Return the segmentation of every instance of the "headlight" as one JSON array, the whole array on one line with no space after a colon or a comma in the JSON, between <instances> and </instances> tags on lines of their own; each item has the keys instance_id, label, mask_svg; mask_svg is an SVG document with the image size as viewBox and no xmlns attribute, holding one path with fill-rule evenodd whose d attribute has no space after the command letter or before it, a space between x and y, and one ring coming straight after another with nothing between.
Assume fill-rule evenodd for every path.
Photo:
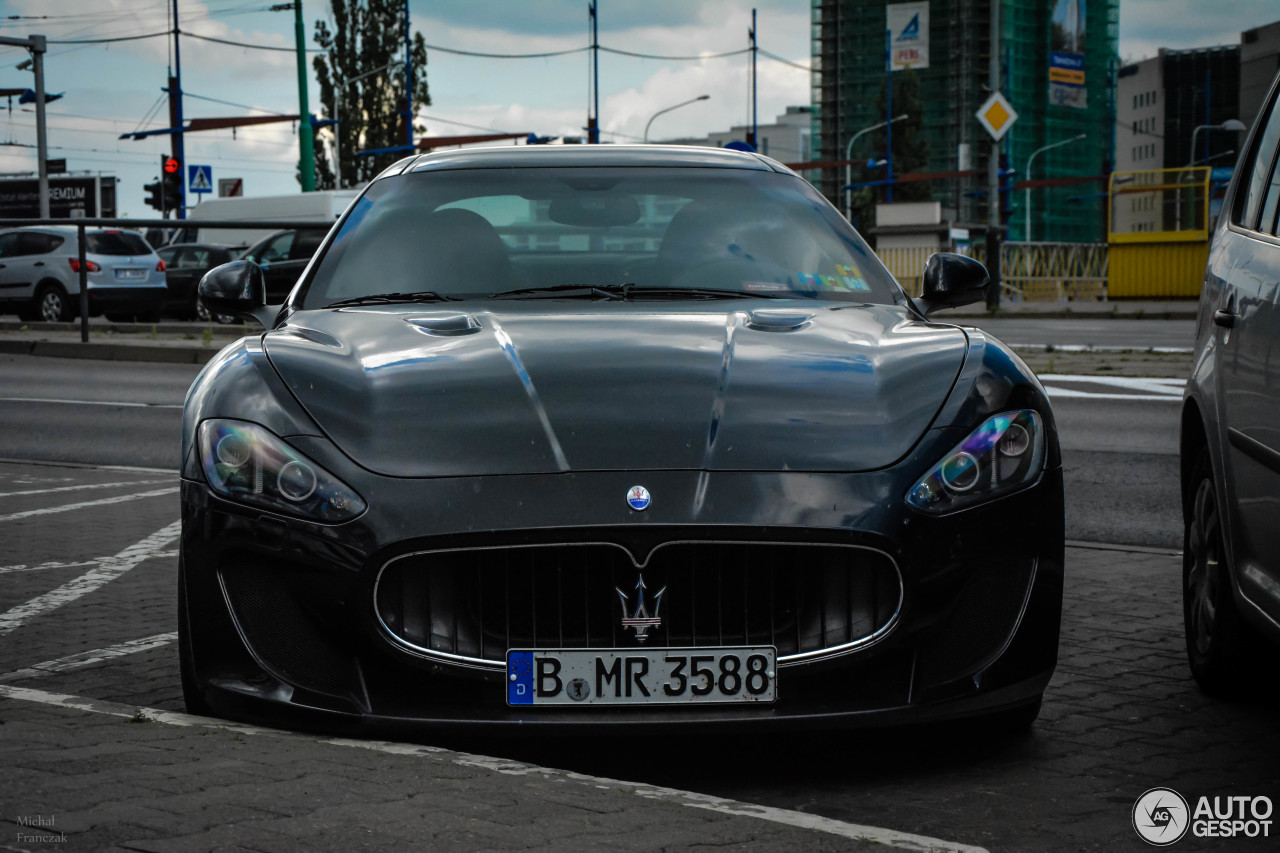
<instances>
[{"instance_id":1,"label":"headlight","mask_svg":"<svg viewBox=\"0 0 1280 853\"><path fill-rule=\"evenodd\" d=\"M927 513L942 515L1012 493L1035 482L1044 466L1044 435L1040 416L1031 409L1003 413L990 417L949 453L909 490L906 499L909 504Z\"/></svg>"},{"instance_id":2,"label":"headlight","mask_svg":"<svg viewBox=\"0 0 1280 853\"><path fill-rule=\"evenodd\" d=\"M355 517L365 510L366 504L353 490L264 428L245 421L215 419L202 422L197 433L202 467L210 487L218 494L231 500L283 513L329 523L341 522Z\"/></svg>"}]
</instances>

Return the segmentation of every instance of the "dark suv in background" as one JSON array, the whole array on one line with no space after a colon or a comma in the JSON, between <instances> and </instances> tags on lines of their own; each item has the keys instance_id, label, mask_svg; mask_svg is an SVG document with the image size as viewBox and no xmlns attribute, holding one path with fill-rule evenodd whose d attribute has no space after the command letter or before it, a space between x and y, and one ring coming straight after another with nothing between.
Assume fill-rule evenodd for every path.
<instances>
[{"instance_id":1,"label":"dark suv in background","mask_svg":"<svg viewBox=\"0 0 1280 853\"><path fill-rule=\"evenodd\" d=\"M1209 692L1226 693L1265 681L1275 666L1253 666L1259 656L1277 654L1263 640L1280 641L1280 114L1278 77L1255 123L1223 203L1222 214L1215 229L1198 312L1194 366L1185 394L1181 438L1181 480L1185 527L1183 584L1186 639L1190 666L1197 681Z\"/></svg>"},{"instance_id":2,"label":"dark suv in background","mask_svg":"<svg viewBox=\"0 0 1280 853\"><path fill-rule=\"evenodd\" d=\"M241 257L256 262L264 274L268 304L282 304L330 229L326 226L314 229L296 230L282 230L268 236L246 250Z\"/></svg>"}]
</instances>

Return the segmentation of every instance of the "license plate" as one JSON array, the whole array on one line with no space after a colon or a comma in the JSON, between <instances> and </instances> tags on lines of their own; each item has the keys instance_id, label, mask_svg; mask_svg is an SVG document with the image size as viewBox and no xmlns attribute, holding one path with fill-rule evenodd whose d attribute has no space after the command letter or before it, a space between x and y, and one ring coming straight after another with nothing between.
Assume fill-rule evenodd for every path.
<instances>
[{"instance_id":1,"label":"license plate","mask_svg":"<svg viewBox=\"0 0 1280 853\"><path fill-rule=\"evenodd\" d=\"M126 268L114 270L117 280L141 280L146 278L147 274L147 269L139 269Z\"/></svg>"},{"instance_id":2,"label":"license plate","mask_svg":"<svg viewBox=\"0 0 1280 853\"><path fill-rule=\"evenodd\" d=\"M751 703L770 703L776 700L776 649L772 647L724 647L716 648L664 648L613 650L553 649L511 650L507 657L507 701L510 706L643 705Z\"/></svg>"}]
</instances>

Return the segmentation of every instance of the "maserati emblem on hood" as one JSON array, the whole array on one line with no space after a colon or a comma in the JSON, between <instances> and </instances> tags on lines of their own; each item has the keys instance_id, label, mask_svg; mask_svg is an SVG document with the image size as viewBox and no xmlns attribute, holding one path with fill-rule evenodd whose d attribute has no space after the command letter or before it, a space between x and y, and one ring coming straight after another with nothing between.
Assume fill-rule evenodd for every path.
<instances>
[{"instance_id":1,"label":"maserati emblem on hood","mask_svg":"<svg viewBox=\"0 0 1280 853\"><path fill-rule=\"evenodd\" d=\"M627 502L631 509L638 511L642 511L648 508L651 502L651 496L648 490L639 484L630 488L627 495Z\"/></svg>"},{"instance_id":2,"label":"maserati emblem on hood","mask_svg":"<svg viewBox=\"0 0 1280 853\"><path fill-rule=\"evenodd\" d=\"M647 638L647 632L652 628L658 628L661 624L662 620L659 614L662 597L666 591L665 586L654 595L653 613L649 614L645 594L646 586L640 573L635 589L637 597L634 609L628 613L629 596L620 589L614 587L621 600L623 617L621 623L624 629L630 628L635 630L637 641L643 643Z\"/></svg>"}]
</instances>

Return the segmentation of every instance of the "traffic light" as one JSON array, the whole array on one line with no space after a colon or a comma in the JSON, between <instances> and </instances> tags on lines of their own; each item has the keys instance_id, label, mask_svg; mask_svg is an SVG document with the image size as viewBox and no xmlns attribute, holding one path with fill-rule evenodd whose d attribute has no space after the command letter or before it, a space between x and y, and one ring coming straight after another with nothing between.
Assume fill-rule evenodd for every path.
<instances>
[{"instance_id":1,"label":"traffic light","mask_svg":"<svg viewBox=\"0 0 1280 853\"><path fill-rule=\"evenodd\" d=\"M166 155L161 155L161 161L163 189L163 211L166 212L180 208L182 204L182 162L176 158Z\"/></svg>"},{"instance_id":2,"label":"traffic light","mask_svg":"<svg viewBox=\"0 0 1280 853\"><path fill-rule=\"evenodd\" d=\"M152 208L160 211L164 211L162 184L158 178L156 182L144 185L144 190L147 194L146 203Z\"/></svg>"}]
</instances>

